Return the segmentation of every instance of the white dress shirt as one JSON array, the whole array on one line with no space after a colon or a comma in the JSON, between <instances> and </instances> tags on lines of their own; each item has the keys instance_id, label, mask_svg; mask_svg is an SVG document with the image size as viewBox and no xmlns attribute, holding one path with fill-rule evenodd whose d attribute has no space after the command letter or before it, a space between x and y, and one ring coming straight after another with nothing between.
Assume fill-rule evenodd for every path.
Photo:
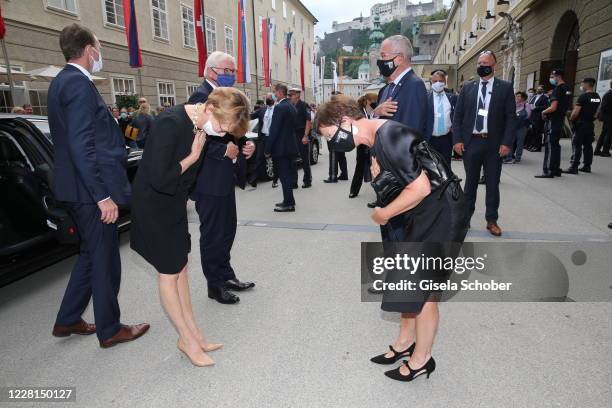
<instances>
[{"instance_id":1,"label":"white dress shirt","mask_svg":"<svg viewBox=\"0 0 612 408\"><path fill-rule=\"evenodd\" d=\"M89 80L93 82L92 76L91 73L80 65L73 63L69 63L67 64L75 67L81 71Z\"/></svg>"},{"instance_id":2,"label":"white dress shirt","mask_svg":"<svg viewBox=\"0 0 612 408\"><path fill-rule=\"evenodd\" d=\"M408 67L408 68L401 72L392 82L396 85L398 85L403 77L409 72L413 69L410 67Z\"/></svg>"},{"instance_id":3,"label":"white dress shirt","mask_svg":"<svg viewBox=\"0 0 612 408\"><path fill-rule=\"evenodd\" d=\"M268 106L266 107L266 111L264 115L262 127L262 133L266 135L269 135L270 125L271 125L272 117L275 105L271 105L273 106Z\"/></svg>"},{"instance_id":4,"label":"white dress shirt","mask_svg":"<svg viewBox=\"0 0 612 408\"><path fill-rule=\"evenodd\" d=\"M484 103L484 110L488 112L493 88L494 77L493 77L487 81L486 89L486 93ZM480 131L476 129L476 120L474 126L473 133L479 134L482 133L488 133L488 116L485 116L483 122L483 127ZM482 96L481 92L483 80L481 78L478 84L476 104L476 117L479 113L478 105L480 100Z\"/></svg>"},{"instance_id":5,"label":"white dress shirt","mask_svg":"<svg viewBox=\"0 0 612 408\"><path fill-rule=\"evenodd\" d=\"M433 95L434 119L433 131L432 136L443 136L449 133L452 126L451 115L451 104L445 92L436 93L434 90ZM437 132L439 123L442 117L444 118L444 133ZM442 102L442 110L440 110L440 99Z\"/></svg>"}]
</instances>

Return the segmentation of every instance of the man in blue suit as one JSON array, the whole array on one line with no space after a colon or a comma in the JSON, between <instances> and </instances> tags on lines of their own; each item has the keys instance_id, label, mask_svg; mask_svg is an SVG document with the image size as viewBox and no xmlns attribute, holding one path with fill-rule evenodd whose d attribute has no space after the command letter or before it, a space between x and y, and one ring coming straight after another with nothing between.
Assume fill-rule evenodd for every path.
<instances>
[{"instance_id":1,"label":"man in blue suit","mask_svg":"<svg viewBox=\"0 0 612 408\"><path fill-rule=\"evenodd\" d=\"M55 152L54 161L55 173L53 189L56 199L64 204L74 218L81 241L79 257L71 274L52 334L57 337L65 337L74 334L97 334L101 347L111 347L118 343L134 340L144 334L149 328L149 324L121 325L117 296L120 288L121 266L116 222L120 206L128 206L131 192L125 169L126 150L122 133L92 81L91 76L102 69L102 59L100 43L90 29L74 24L64 28L60 35L60 47L65 58L68 63L52 82L48 92L49 122ZM93 296L95 325L86 323L81 316Z\"/></svg>"},{"instance_id":2,"label":"man in blue suit","mask_svg":"<svg viewBox=\"0 0 612 408\"><path fill-rule=\"evenodd\" d=\"M401 123L417 131L424 139L429 139L431 135L431 123L428 119L427 110L427 92L424 82L412 71L411 60L413 49L410 41L407 37L400 35L394 35L384 40L381 45L380 52L381 59L377 60L377 64L382 76L387 79L387 85L380 90L378 96L378 104L374 112L375 117L390 119Z\"/></svg>"},{"instance_id":3,"label":"man in blue suit","mask_svg":"<svg viewBox=\"0 0 612 408\"><path fill-rule=\"evenodd\" d=\"M511 83L494 77L496 64L496 58L493 52L486 51L480 54L477 63L477 73L481 79L477 81L470 81L465 83L458 98L454 113L453 130L454 151L463 156L466 178L464 189L472 215L475 209L476 195L481 169L484 165L484 175L486 187L486 213L487 229L493 236L499 236L503 233L497 222L500 199L499 186L502 164L502 158L510 153L514 142L516 130L516 109L514 91Z\"/></svg>"},{"instance_id":4,"label":"man in blue suit","mask_svg":"<svg viewBox=\"0 0 612 408\"><path fill-rule=\"evenodd\" d=\"M288 90L286 86L281 84L277 84L274 89L274 94L278 102L274 109L268 137L265 147L265 154L272 157L281 182L283 193L283 201L277 204L273 211L278 212L295 212L295 201L293 193L293 186L294 182L293 171L293 161L298 153L297 139L295 133L297 112L287 97Z\"/></svg>"},{"instance_id":5,"label":"man in blue suit","mask_svg":"<svg viewBox=\"0 0 612 408\"><path fill-rule=\"evenodd\" d=\"M189 197L195 202L200 221L200 247L202 267L208 285L208 297L222 304L235 304L241 299L229 290L242 291L250 289L256 285L252 282L243 282L238 279L231 265L231 252L237 229L237 214L235 192L236 185L244 189L246 181L247 160L253 154L255 147L252 142L246 142L241 138L240 148L233 142L235 137L226 134L224 137L208 136L206 146L203 154L204 158L198 173L196 184ZM204 83L189 97L189 104L202 103L206 102L210 93L218 86L233 86L235 79L235 59L230 55L216 50L207 58Z\"/></svg>"},{"instance_id":6,"label":"man in blue suit","mask_svg":"<svg viewBox=\"0 0 612 408\"><path fill-rule=\"evenodd\" d=\"M450 92L446 92L446 72L442 70L437 70L432 72L430 79L432 90L428 96L428 111L429 119L432 124L432 136L429 141L433 148L437 150L447 161L450 165L452 157L452 148L453 144L452 137L452 123L456 101L456 96Z\"/></svg>"}]
</instances>

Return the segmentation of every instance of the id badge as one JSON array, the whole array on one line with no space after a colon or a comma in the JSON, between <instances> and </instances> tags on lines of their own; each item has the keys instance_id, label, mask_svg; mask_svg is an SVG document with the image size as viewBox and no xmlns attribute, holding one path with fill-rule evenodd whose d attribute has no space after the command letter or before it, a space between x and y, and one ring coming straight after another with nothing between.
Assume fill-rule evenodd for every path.
<instances>
[{"instance_id":1,"label":"id badge","mask_svg":"<svg viewBox=\"0 0 612 408\"><path fill-rule=\"evenodd\" d=\"M478 114L478 115L484 117L485 119L488 115L488 111L484 109L479 109Z\"/></svg>"}]
</instances>

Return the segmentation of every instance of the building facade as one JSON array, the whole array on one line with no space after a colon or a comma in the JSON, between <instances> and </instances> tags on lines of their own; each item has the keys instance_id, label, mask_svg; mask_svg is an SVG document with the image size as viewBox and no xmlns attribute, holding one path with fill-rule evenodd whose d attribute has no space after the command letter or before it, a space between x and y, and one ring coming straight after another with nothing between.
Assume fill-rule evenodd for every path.
<instances>
[{"instance_id":1,"label":"building facade","mask_svg":"<svg viewBox=\"0 0 612 408\"><path fill-rule=\"evenodd\" d=\"M78 23L88 27L95 32L102 45L104 68L100 75L108 80L97 87L108 105L114 104L117 96L135 94L146 97L153 107L157 105L183 103L202 81L198 76L193 0L135 0L143 67L138 69L129 67L126 37L124 29L122 0L29 0L25 1L1 0L0 4L7 28L5 39L12 71L27 71L50 65L63 66L65 62L59 47L59 33L67 24ZM272 44L271 70L273 83L280 82L293 86L300 86L300 53L303 42L304 49L306 100L313 98L314 25L318 21L299 0L245 0L247 41L250 59L251 84L236 84L253 102L264 95L262 58L261 19L267 16L274 19L276 28ZM238 41L238 1L209 0L205 2L205 36L208 54L218 49L237 57ZM46 114L46 91L49 83L39 82L15 82L15 100L11 101L7 84L0 84L0 109L6 111L13 105L32 103L36 113ZM293 32L291 61L287 63L283 33ZM6 56L2 55L1 67L6 67Z\"/></svg>"},{"instance_id":2,"label":"building facade","mask_svg":"<svg viewBox=\"0 0 612 408\"><path fill-rule=\"evenodd\" d=\"M548 75L553 68L563 68L566 73L566 81L573 87L575 97L579 94L578 86L581 79L588 76L598 78L601 53L611 53L612 35L612 2L605 0L582 1L578 0L511 0L507 1L483 0L454 0L432 63L444 66L451 65L455 68L449 78L453 87L462 82L476 77L476 62L480 53L485 50L495 51L498 59L497 76L513 82L516 90L525 90L540 83L549 88ZM609 78L602 77L600 87L604 91L610 88Z\"/></svg>"}]
</instances>

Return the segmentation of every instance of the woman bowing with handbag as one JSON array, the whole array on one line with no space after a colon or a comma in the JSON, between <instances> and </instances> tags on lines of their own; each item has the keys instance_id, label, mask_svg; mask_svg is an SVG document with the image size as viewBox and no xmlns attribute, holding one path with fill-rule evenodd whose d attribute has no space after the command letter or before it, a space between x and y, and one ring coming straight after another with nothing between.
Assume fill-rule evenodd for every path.
<instances>
[{"instance_id":1,"label":"woman bowing with handbag","mask_svg":"<svg viewBox=\"0 0 612 408\"><path fill-rule=\"evenodd\" d=\"M375 159L372 166L372 185L377 194L378 202L371 217L376 224L381 225L382 242L407 242L422 243L421 248L439 255L444 251L442 243L462 243L468 230L468 212L458 178L452 173L447 163L421 139L417 132L397 122L379 119L367 119L355 100L344 96L337 96L320 108L315 121L321 135L329 140L331 147L339 151L349 151L362 144L367 145L371 150ZM399 334L388 352L372 358L372 362L380 364L392 364L403 358L408 359L399 367L384 374L391 378L402 381L409 381L422 374L431 374L435 368L435 362L431 354L439 318L435 292L423 290L406 297L384 294L381 308L386 311L401 313ZM436 276L427 276L430 271L422 270L417 275L421 279L440 278L440 271L434 271Z\"/></svg>"}]
</instances>

